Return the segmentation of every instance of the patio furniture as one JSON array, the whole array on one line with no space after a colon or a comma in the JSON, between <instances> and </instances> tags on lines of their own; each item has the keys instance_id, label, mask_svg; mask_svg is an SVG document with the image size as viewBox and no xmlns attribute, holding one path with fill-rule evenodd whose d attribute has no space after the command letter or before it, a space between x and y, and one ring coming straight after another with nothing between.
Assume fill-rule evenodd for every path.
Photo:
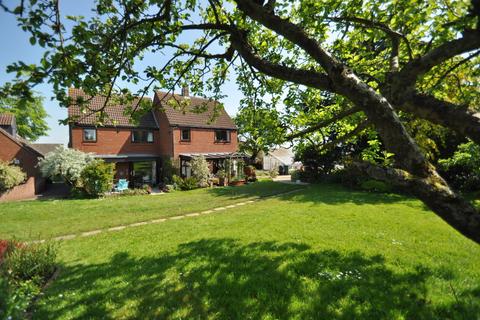
<instances>
[{"instance_id":1,"label":"patio furniture","mask_svg":"<svg viewBox=\"0 0 480 320\"><path fill-rule=\"evenodd\" d=\"M117 192L121 192L128 189L128 180L124 179L119 179L119 180L114 189Z\"/></svg>"}]
</instances>

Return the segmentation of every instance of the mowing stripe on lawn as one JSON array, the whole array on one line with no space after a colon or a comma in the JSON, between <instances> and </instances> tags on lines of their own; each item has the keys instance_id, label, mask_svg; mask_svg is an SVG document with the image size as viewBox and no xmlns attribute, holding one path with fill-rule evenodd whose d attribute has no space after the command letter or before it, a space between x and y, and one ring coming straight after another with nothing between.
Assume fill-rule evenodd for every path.
<instances>
[{"instance_id":1,"label":"mowing stripe on lawn","mask_svg":"<svg viewBox=\"0 0 480 320\"><path fill-rule=\"evenodd\" d=\"M261 196L254 200L250 200L233 204L227 206L219 207L197 213L198 212L192 213L179 215L163 218L145 221L137 222L129 224L116 226L103 229L97 229L89 231L85 231L78 234L69 234L55 237L50 240L58 241L75 239L77 236L84 237L88 237L96 235L105 232L119 231L124 229L128 227L135 227L164 222L168 220L179 220L185 218L195 217L222 211L229 209L254 203L263 200L274 197L282 196L304 190L304 188L301 188L293 190L268 196ZM35 243L43 243L48 239L42 239L40 240L34 240L28 242Z\"/></svg>"}]
</instances>

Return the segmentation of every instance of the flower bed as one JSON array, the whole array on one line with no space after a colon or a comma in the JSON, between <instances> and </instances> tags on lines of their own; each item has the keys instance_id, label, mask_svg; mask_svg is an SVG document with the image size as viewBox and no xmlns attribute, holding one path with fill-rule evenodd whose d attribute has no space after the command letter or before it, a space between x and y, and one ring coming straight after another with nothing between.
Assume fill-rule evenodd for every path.
<instances>
[{"instance_id":1,"label":"flower bed","mask_svg":"<svg viewBox=\"0 0 480 320\"><path fill-rule=\"evenodd\" d=\"M245 180L233 180L235 181L231 181L229 185L232 186L240 186L245 184L246 183Z\"/></svg>"},{"instance_id":2,"label":"flower bed","mask_svg":"<svg viewBox=\"0 0 480 320\"><path fill-rule=\"evenodd\" d=\"M43 287L52 276L56 269L56 248L51 244L27 244L13 240L0 240L0 319L21 319L25 318L29 307Z\"/></svg>"}]
</instances>

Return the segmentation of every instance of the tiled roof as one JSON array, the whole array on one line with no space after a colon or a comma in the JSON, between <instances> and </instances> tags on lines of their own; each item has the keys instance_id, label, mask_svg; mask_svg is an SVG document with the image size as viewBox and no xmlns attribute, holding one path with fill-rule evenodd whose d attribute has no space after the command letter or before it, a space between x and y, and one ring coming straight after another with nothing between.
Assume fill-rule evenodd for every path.
<instances>
[{"instance_id":1,"label":"tiled roof","mask_svg":"<svg viewBox=\"0 0 480 320\"><path fill-rule=\"evenodd\" d=\"M154 100L154 106L161 109L165 114L171 126L177 126L194 127L207 128L238 129L230 117L222 106L218 111L218 115L212 119L214 112L215 106L218 106L218 102L198 97L189 96L190 102L189 108L184 112L184 110L174 109L170 104L169 106L168 101L174 98L178 101L185 99L185 96L157 91L156 90ZM206 111L200 113L191 111L201 107L206 106Z\"/></svg>"},{"instance_id":2,"label":"tiled roof","mask_svg":"<svg viewBox=\"0 0 480 320\"><path fill-rule=\"evenodd\" d=\"M294 161L294 155L293 150L281 147L279 148L274 150L270 150L267 154L275 158L281 162L286 165L291 165Z\"/></svg>"},{"instance_id":3,"label":"tiled roof","mask_svg":"<svg viewBox=\"0 0 480 320\"><path fill-rule=\"evenodd\" d=\"M0 125L5 126L13 125L11 124L13 123L15 118L13 114L7 113L0 113Z\"/></svg>"},{"instance_id":4,"label":"tiled roof","mask_svg":"<svg viewBox=\"0 0 480 320\"><path fill-rule=\"evenodd\" d=\"M54 151L57 147L62 146L62 144L58 144L40 143L34 143L30 145L32 146L38 151L44 155L45 155L50 152Z\"/></svg>"},{"instance_id":5,"label":"tiled roof","mask_svg":"<svg viewBox=\"0 0 480 320\"><path fill-rule=\"evenodd\" d=\"M43 156L44 155L31 144L25 139L17 135L16 136L12 136L10 133L5 130L1 128L0 129L0 134L3 134L14 142L22 147L31 151L38 154L39 156Z\"/></svg>"},{"instance_id":6,"label":"tiled roof","mask_svg":"<svg viewBox=\"0 0 480 320\"><path fill-rule=\"evenodd\" d=\"M75 102L80 96L84 101L89 100L88 105L89 110L87 110L83 114L79 105L73 105L68 108L68 117L77 125L96 125L99 118L98 114L90 110L99 110L103 107L106 97L102 96L95 96L92 98L84 93L82 89L70 88L68 94ZM158 125L155 119L152 111L147 111L139 120L136 124L130 115L125 115L125 109L128 107L124 105L108 105L105 110L107 116L103 125L109 127L130 127L153 128L158 128ZM150 101L152 100L148 98L143 98ZM138 100L133 102L134 103L138 103Z\"/></svg>"}]
</instances>

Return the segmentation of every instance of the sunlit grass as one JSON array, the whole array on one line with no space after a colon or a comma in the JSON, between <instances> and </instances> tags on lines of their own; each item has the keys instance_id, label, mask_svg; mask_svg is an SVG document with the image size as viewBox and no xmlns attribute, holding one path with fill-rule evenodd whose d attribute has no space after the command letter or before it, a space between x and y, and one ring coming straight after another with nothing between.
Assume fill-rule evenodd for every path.
<instances>
[{"instance_id":1,"label":"sunlit grass","mask_svg":"<svg viewBox=\"0 0 480 320\"><path fill-rule=\"evenodd\" d=\"M349 191L337 186L317 185L297 193L270 199L209 215L128 229L64 242L60 248L62 267L60 275L37 304L34 318L45 319L139 318L144 319L445 319L477 319L480 315L480 247L463 237L425 208L419 201L396 195L384 195Z\"/></svg>"}]
</instances>

